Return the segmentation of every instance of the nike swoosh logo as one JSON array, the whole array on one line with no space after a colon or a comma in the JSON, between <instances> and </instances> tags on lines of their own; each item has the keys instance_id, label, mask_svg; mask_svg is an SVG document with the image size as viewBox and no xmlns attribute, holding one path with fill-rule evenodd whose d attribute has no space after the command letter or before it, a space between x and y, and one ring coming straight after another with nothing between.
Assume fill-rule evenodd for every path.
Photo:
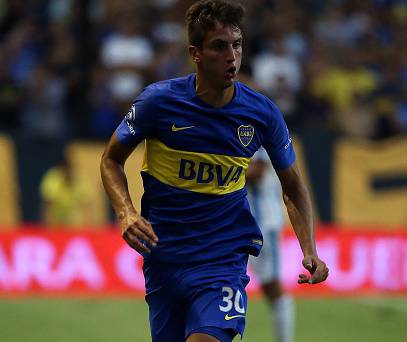
<instances>
[{"instance_id":1,"label":"nike swoosh logo","mask_svg":"<svg viewBox=\"0 0 407 342\"><path fill-rule=\"evenodd\" d=\"M238 315L230 316L227 314L226 313L225 317L224 317L226 321L241 317L243 317L244 319L245 315Z\"/></svg>"},{"instance_id":2,"label":"nike swoosh logo","mask_svg":"<svg viewBox=\"0 0 407 342\"><path fill-rule=\"evenodd\" d=\"M173 132L180 131L192 128L196 127L194 126L188 126L180 127L176 127L174 123L171 128Z\"/></svg>"}]
</instances>

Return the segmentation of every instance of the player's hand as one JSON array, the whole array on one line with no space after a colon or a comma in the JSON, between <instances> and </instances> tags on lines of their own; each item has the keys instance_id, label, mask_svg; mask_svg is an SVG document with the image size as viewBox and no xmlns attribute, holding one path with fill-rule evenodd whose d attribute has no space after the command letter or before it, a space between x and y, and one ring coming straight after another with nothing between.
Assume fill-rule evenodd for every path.
<instances>
[{"instance_id":1,"label":"player's hand","mask_svg":"<svg viewBox=\"0 0 407 342\"><path fill-rule=\"evenodd\" d=\"M121 220L122 232L122 236L129 246L135 250L140 253L150 253L151 251L148 246L154 247L157 245L158 239L151 225L147 220L137 213L132 214L127 216Z\"/></svg>"},{"instance_id":2,"label":"player's hand","mask_svg":"<svg viewBox=\"0 0 407 342\"><path fill-rule=\"evenodd\" d=\"M309 255L305 256L302 262L303 266L310 272L311 276L307 276L306 274L300 274L299 276L298 283L301 284L305 283L312 284L316 284L324 281L328 278L329 270L325 263L315 255Z\"/></svg>"}]
</instances>

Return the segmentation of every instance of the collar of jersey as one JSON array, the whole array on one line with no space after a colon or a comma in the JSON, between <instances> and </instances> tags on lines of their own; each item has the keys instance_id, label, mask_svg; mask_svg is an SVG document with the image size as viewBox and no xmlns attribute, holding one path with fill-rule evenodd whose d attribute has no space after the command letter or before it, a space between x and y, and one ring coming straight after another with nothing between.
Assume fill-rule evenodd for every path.
<instances>
[{"instance_id":1,"label":"collar of jersey","mask_svg":"<svg viewBox=\"0 0 407 342\"><path fill-rule=\"evenodd\" d=\"M225 105L226 106L219 107L215 107L205 102L199 98L196 94L195 86L196 74L194 73L189 75L188 80L188 91L191 97L192 98L197 102L198 102L201 107L204 107L210 109L219 109L221 110L226 109L235 105L236 101L239 99L240 95L240 85L238 81L234 81L234 93L233 97L230 102Z\"/></svg>"}]
</instances>

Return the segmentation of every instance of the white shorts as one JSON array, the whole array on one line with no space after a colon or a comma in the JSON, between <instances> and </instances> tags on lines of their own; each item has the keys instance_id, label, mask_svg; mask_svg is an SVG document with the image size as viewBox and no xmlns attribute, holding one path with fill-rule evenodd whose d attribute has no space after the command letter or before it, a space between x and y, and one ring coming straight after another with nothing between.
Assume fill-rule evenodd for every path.
<instances>
[{"instance_id":1,"label":"white shorts","mask_svg":"<svg viewBox=\"0 0 407 342\"><path fill-rule=\"evenodd\" d=\"M262 284L272 281L280 280L280 252L281 246L280 240L281 236L280 231L267 231L263 233L263 246L260 253L258 257L250 256L249 261L250 265L254 272L256 280Z\"/></svg>"}]
</instances>

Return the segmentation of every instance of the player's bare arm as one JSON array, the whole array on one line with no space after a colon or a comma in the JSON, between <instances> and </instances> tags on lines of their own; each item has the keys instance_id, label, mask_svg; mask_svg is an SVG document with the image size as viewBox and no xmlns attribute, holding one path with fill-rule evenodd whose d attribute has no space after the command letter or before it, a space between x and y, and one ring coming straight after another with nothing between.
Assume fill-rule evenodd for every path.
<instances>
[{"instance_id":1,"label":"player's bare arm","mask_svg":"<svg viewBox=\"0 0 407 342\"><path fill-rule=\"evenodd\" d=\"M304 257L303 262L303 266L311 273L311 277L304 274L299 275L298 283L306 283L315 284L324 281L328 276L329 271L325 263L318 257L315 243L314 228L311 203L309 194L303 181L296 163L286 169L277 171L278 176L280 180L282 188L284 202L286 206L290 220L300 244Z\"/></svg>"},{"instance_id":2,"label":"player's bare arm","mask_svg":"<svg viewBox=\"0 0 407 342\"><path fill-rule=\"evenodd\" d=\"M132 202L128 189L127 177L124 171L124 165L126 160L134 149L126 146L119 142L115 133L110 140L103 154L100 165L103 184L118 218L122 231L123 238L128 245L140 253L149 253L150 249L142 242L146 242L149 246L156 246L158 239L153 230L152 225L136 211Z\"/></svg>"}]
</instances>

